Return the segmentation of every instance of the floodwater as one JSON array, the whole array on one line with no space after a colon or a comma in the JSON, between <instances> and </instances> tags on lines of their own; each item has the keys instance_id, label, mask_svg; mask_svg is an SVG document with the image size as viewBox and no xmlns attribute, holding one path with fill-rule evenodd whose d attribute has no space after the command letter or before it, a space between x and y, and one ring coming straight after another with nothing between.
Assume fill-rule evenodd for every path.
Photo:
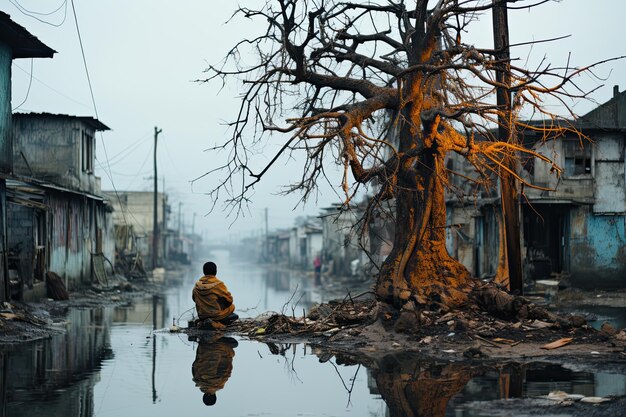
<instances>
[{"instance_id":1,"label":"floodwater","mask_svg":"<svg viewBox=\"0 0 626 417\"><path fill-rule=\"evenodd\" d=\"M160 297L150 298L127 307L72 310L60 328L64 331L47 340L0 349L0 417L41 416L74 416L89 417L205 415L228 416L394 416L416 415L466 417L483 415L481 402L509 398L545 395L555 390L588 396L626 395L626 376L612 373L592 373L544 363L512 364L496 368L472 367L463 364L425 361L416 355L400 353L384 357L377 363L357 364L353 359L333 356L304 345L271 345L240 339L224 338L192 343L186 336L165 331L177 319L183 326L192 316L191 288L198 274L190 273ZM254 265L231 262L224 253L217 255L219 273L234 294L239 314L245 317L255 316L269 310L300 314L314 303L351 294L358 295L367 284L336 283L333 288L315 286L310 275L296 272L270 272Z\"/></svg>"}]
</instances>

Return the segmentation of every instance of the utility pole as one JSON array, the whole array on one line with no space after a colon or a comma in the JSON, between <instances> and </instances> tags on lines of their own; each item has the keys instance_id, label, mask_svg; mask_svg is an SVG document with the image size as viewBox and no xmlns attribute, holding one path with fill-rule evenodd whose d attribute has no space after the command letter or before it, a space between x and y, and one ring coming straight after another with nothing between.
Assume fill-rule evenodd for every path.
<instances>
[{"instance_id":1,"label":"utility pole","mask_svg":"<svg viewBox=\"0 0 626 417\"><path fill-rule=\"evenodd\" d=\"M268 261L269 255L269 246L268 225L268 208L266 207L264 211L265 223L265 246L264 244L265 250L265 261Z\"/></svg>"},{"instance_id":2,"label":"utility pole","mask_svg":"<svg viewBox=\"0 0 626 417\"><path fill-rule=\"evenodd\" d=\"M182 223L181 218L182 220L182 210L181 212L182 206L182 202L179 202L178 215L178 234L180 239L182 236L182 226L181 228Z\"/></svg>"},{"instance_id":3,"label":"utility pole","mask_svg":"<svg viewBox=\"0 0 626 417\"><path fill-rule=\"evenodd\" d=\"M501 205L507 261L509 275L510 291L523 295L523 281L521 255L520 232L519 199L516 179L510 172L517 172L516 163L516 158L514 154L509 154L502 162L505 168L500 168ZM515 143L517 140L511 130L512 105L511 88L509 37L507 4L509 0L492 0L494 6L492 7L495 57L498 62L499 67L496 71L496 80L501 86L496 89L498 112L498 139L504 142Z\"/></svg>"},{"instance_id":4,"label":"utility pole","mask_svg":"<svg viewBox=\"0 0 626 417\"><path fill-rule=\"evenodd\" d=\"M154 270L157 266L159 236L158 217L157 213L158 211L157 197L158 187L157 164L157 140L158 136L162 131L155 126L154 131L154 182L153 205L153 231L152 254L152 269Z\"/></svg>"},{"instance_id":5,"label":"utility pole","mask_svg":"<svg viewBox=\"0 0 626 417\"><path fill-rule=\"evenodd\" d=\"M165 191L165 179L163 176L162 183L162 190L163 195L162 202L162 221L163 229L160 234L162 243L163 253L163 260L167 259L168 255L167 250L167 236L169 236L167 224L167 206L168 202L166 198Z\"/></svg>"}]
</instances>

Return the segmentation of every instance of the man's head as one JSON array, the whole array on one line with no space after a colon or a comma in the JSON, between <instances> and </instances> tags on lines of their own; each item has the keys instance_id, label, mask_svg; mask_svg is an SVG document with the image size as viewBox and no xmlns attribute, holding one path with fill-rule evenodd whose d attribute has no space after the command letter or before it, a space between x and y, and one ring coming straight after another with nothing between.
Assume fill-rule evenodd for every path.
<instances>
[{"instance_id":1,"label":"man's head","mask_svg":"<svg viewBox=\"0 0 626 417\"><path fill-rule=\"evenodd\" d=\"M210 406L214 405L215 404L217 399L215 394L213 393L205 393L203 396L203 401L205 405Z\"/></svg>"},{"instance_id":2,"label":"man's head","mask_svg":"<svg viewBox=\"0 0 626 417\"><path fill-rule=\"evenodd\" d=\"M217 273L217 267L215 263L211 262L206 262L203 267L203 271L204 275L216 275Z\"/></svg>"}]
</instances>

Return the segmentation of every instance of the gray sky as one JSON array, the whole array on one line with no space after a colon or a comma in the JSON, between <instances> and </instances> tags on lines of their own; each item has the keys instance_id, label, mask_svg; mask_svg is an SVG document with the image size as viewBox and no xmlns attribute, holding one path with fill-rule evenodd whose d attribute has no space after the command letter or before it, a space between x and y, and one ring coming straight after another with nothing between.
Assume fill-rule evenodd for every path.
<instances>
[{"instance_id":1,"label":"gray sky","mask_svg":"<svg viewBox=\"0 0 626 417\"><path fill-rule=\"evenodd\" d=\"M236 97L239 85L233 83L219 92L219 85L200 85L191 81L202 77L208 63L218 63L232 44L243 36L263 28L240 22L224 25L238 2L221 0L116 0L98 1L74 0L99 118L113 130L102 135L106 153L98 136L97 158L102 165L109 165L115 187L119 190L151 190L153 133L155 125L164 131L159 137L158 158L160 178L165 177L165 191L170 194L176 212L181 200L186 223L190 223L195 211L197 232L209 231L220 236L240 236L263 229L263 209L268 206L270 228L291 226L296 215L317 213L317 208L338 201L329 185L318 200L292 211L299 196L285 197L274 195L297 171L296 163L281 165L256 188L249 214L228 230L231 220L219 209L206 216L211 201L203 194L211 185L210 181L199 182L192 188L189 181L211 168L215 157L203 151L228 135L223 122L233 118L237 109ZM59 27L41 22L21 12L17 5L32 12L48 13L62 5L65 0L0 0L2 10L57 52L54 59L33 59L33 81L27 96L31 67L30 59L15 60L13 68L13 108L25 101L18 110L95 116L82 59L70 1L67 2L67 15L64 21L64 6L55 14L35 16ZM626 8L624 0L563 0L531 11L519 11L510 15L511 41L515 43L567 35L573 36L557 43L537 45L532 49L530 63L545 56L556 65L564 65L571 51L573 65L583 65L626 53L624 21ZM626 88L626 60L604 64L596 73L607 80L601 82L585 75L581 80L587 88L605 84L593 97L599 102L609 100L614 83ZM482 29L470 34L478 45L491 45L490 15L483 18ZM103 189L111 189L111 180L99 165L96 174L102 177ZM582 114L594 107L593 103L583 102L575 105L576 112ZM525 60L529 51L518 49L512 53ZM264 1L242 1L242 4L260 4ZM338 179L333 188L340 190Z\"/></svg>"}]
</instances>

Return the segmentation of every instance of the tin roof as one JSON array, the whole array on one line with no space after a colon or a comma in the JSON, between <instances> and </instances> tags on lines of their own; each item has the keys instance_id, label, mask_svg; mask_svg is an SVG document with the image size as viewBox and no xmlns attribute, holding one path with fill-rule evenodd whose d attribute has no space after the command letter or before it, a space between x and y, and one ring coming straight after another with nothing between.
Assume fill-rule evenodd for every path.
<instances>
[{"instance_id":1,"label":"tin roof","mask_svg":"<svg viewBox=\"0 0 626 417\"><path fill-rule=\"evenodd\" d=\"M46 45L20 25L13 21L8 14L0 11L0 41L6 43L12 50L12 58L52 58L55 51Z\"/></svg>"},{"instance_id":2,"label":"tin roof","mask_svg":"<svg viewBox=\"0 0 626 417\"><path fill-rule=\"evenodd\" d=\"M76 116L63 114L59 114L47 113L44 112L40 113L13 113L13 118L58 118L71 119L78 120L92 127L97 131L104 131L111 130L110 128L95 118L87 116Z\"/></svg>"}]
</instances>

